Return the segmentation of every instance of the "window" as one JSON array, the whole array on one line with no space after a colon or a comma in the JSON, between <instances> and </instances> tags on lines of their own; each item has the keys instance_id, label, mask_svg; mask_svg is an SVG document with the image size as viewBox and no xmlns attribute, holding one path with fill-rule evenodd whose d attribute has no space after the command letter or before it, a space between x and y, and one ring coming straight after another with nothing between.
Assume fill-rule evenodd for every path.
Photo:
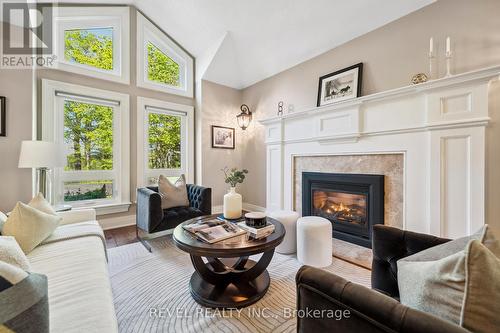
<instances>
[{"instance_id":1,"label":"window","mask_svg":"<svg viewBox=\"0 0 500 333\"><path fill-rule=\"evenodd\" d=\"M146 18L138 12L137 17L137 85L146 88L189 97L193 97L193 58L181 48L159 29Z\"/></svg>"},{"instance_id":2,"label":"window","mask_svg":"<svg viewBox=\"0 0 500 333\"><path fill-rule=\"evenodd\" d=\"M122 83L129 83L129 7L56 7L54 11L54 37L55 53L57 57L56 68L67 71Z\"/></svg>"},{"instance_id":3,"label":"window","mask_svg":"<svg viewBox=\"0 0 500 333\"><path fill-rule=\"evenodd\" d=\"M138 167L138 186L142 186L155 184L160 174L174 179L184 173L188 181L193 183L194 177L194 140L193 107L146 98L138 97L137 118L137 123L144 126L138 125L138 149L137 153Z\"/></svg>"},{"instance_id":4,"label":"window","mask_svg":"<svg viewBox=\"0 0 500 333\"><path fill-rule=\"evenodd\" d=\"M54 203L68 203L75 207L95 207L100 214L127 211L130 204L129 179L129 116L128 95L49 80L42 80L42 139L59 143L64 147L64 166L53 173Z\"/></svg>"}]
</instances>

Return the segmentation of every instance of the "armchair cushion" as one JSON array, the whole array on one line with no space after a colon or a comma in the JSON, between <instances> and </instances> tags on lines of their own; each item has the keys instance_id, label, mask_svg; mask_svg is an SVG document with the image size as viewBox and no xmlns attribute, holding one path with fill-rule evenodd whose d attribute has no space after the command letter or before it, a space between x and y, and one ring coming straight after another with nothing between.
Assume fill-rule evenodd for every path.
<instances>
[{"instance_id":1,"label":"armchair cushion","mask_svg":"<svg viewBox=\"0 0 500 333\"><path fill-rule=\"evenodd\" d=\"M170 180L164 176L160 174L158 182L158 187L161 198L161 205L162 209L166 209L174 207L189 206L185 176L181 175L174 184Z\"/></svg>"},{"instance_id":2,"label":"armchair cushion","mask_svg":"<svg viewBox=\"0 0 500 333\"><path fill-rule=\"evenodd\" d=\"M448 239L440 238L434 236L407 231L383 225L375 225L373 228L373 243L372 248L373 252L372 271L371 284L372 282L372 288L380 291L394 298L399 298L399 294L397 278L397 261L402 258L419 252L426 249L449 241Z\"/></svg>"}]
</instances>

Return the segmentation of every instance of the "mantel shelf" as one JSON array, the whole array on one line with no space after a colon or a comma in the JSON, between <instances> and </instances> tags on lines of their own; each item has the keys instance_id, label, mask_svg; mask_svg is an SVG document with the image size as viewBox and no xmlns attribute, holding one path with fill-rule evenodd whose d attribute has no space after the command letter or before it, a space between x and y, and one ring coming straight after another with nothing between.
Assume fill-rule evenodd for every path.
<instances>
[{"instance_id":1,"label":"mantel shelf","mask_svg":"<svg viewBox=\"0 0 500 333\"><path fill-rule=\"evenodd\" d=\"M396 98L443 88L447 88L458 85L479 81L490 81L496 77L500 79L500 65L490 67L438 79L415 85L411 85L363 96L359 98L319 107L308 108L281 116L276 116L260 120L259 122L264 125L275 123L283 120L307 116L312 113L317 114L323 112L329 112L356 107L368 102L379 101L392 98Z\"/></svg>"}]
</instances>

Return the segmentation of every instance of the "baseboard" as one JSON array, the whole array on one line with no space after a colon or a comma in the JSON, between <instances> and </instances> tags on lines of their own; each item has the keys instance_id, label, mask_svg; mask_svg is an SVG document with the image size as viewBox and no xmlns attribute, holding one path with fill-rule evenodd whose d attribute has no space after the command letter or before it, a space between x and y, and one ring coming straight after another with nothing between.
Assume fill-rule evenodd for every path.
<instances>
[{"instance_id":1,"label":"baseboard","mask_svg":"<svg viewBox=\"0 0 500 333\"><path fill-rule=\"evenodd\" d=\"M107 218L103 219L99 219L99 216L97 219L103 230L107 230L119 228L134 225L136 224L136 216L137 215L133 214L131 215L123 216Z\"/></svg>"}]
</instances>

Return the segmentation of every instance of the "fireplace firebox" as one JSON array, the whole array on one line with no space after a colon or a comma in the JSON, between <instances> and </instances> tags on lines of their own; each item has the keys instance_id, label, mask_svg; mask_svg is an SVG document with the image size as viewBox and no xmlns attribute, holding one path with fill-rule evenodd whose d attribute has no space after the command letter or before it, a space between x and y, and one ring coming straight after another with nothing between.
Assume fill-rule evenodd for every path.
<instances>
[{"instance_id":1,"label":"fireplace firebox","mask_svg":"<svg viewBox=\"0 0 500 333\"><path fill-rule=\"evenodd\" d=\"M321 216L331 221L333 226L333 237L366 247L371 248L371 237L373 224L384 224L384 176L380 175L333 173L302 172L302 216Z\"/></svg>"}]
</instances>

